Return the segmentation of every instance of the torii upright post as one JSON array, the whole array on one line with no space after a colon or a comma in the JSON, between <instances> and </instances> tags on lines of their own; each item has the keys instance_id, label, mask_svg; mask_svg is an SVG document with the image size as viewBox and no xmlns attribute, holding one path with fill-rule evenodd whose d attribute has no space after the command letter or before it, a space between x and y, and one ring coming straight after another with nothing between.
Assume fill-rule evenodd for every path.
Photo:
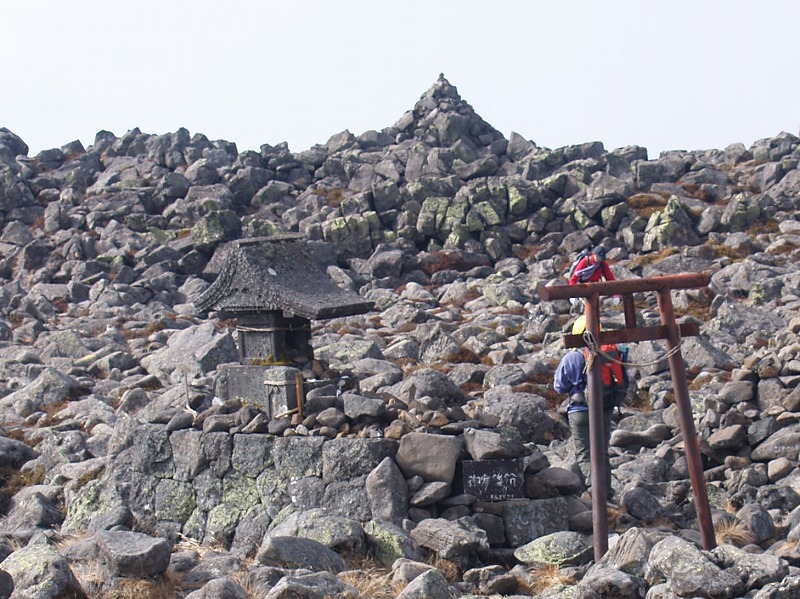
<instances>
[{"instance_id":1,"label":"torii upright post","mask_svg":"<svg viewBox=\"0 0 800 599\"><path fill-rule=\"evenodd\" d=\"M696 508L703 546L706 551L715 547L715 536L703 471L699 443L695 430L683 358L680 349L680 340L679 331L676 323L669 288L658 291L658 303L661 320L666 329L666 344L668 352L668 358L680 423L691 483L693 488Z\"/></svg>"},{"instance_id":2,"label":"torii upright post","mask_svg":"<svg viewBox=\"0 0 800 599\"><path fill-rule=\"evenodd\" d=\"M707 550L713 549L716 545L707 492L704 479L698 440L694 424L684 364L680 348L680 338L699 334L699 327L694 323L676 324L670 293L672 289L704 288L711 281L708 272L660 277L545 287L539 287L539 296L543 301L584 297L587 328L599 345L666 339L668 359L676 400L703 547ZM595 560L599 560L608 550L608 527L606 513L605 436L602 413L602 381L600 373L600 360L594 360L588 379L592 497ZM632 293L656 291L662 325L653 327L637 327ZM613 331L600 331L599 316L600 296L622 295L626 328ZM564 346L570 348L585 346L586 342L581 335L565 335Z\"/></svg>"},{"instance_id":3,"label":"torii upright post","mask_svg":"<svg viewBox=\"0 0 800 599\"><path fill-rule=\"evenodd\" d=\"M594 533L594 551L596 560L608 551L608 524L606 515L607 489L606 467L605 456L606 452L602 389L601 360L592 360L592 365L588 372L588 395L590 447L592 498L592 514ZM599 296L594 294L585 299L586 330L596 339L600 338L599 304Z\"/></svg>"}]
</instances>

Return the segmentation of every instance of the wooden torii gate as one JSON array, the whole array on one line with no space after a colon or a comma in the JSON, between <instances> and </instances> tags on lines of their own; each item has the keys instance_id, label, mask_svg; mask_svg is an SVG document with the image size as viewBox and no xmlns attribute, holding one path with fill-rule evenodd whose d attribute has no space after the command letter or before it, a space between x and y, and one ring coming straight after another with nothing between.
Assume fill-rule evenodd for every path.
<instances>
[{"instance_id":1,"label":"wooden torii gate","mask_svg":"<svg viewBox=\"0 0 800 599\"><path fill-rule=\"evenodd\" d=\"M709 273L693 273L640 279L620 280L557 286L543 286L537 290L542 301L576 298L583 298L585 302L586 330L596 341L597 345L634 342L665 339L668 358L700 531L704 550L714 549L716 544L707 491L703 474L699 444L693 419L683 358L680 349L680 338L699 335L699 326L695 323L677 324L671 299L671 289L701 288L708 285L711 277ZM594 532L594 558L598 560L608 551L608 525L606 511L606 499L607 495L602 397L601 359L593 360L588 375L588 406L589 410L593 528ZM619 330L601 331L599 319L600 296L622 295L626 328ZM637 327L633 292L656 292L661 321L661 326ZM565 335L564 342L566 349L587 346L583 335Z\"/></svg>"}]
</instances>

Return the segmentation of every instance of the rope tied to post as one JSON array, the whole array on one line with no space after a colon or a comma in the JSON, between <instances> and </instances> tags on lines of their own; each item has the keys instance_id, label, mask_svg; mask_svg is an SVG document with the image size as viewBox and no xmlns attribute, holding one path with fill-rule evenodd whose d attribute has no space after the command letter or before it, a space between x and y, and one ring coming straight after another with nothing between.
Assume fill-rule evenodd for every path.
<instances>
[{"instance_id":1,"label":"rope tied to post","mask_svg":"<svg viewBox=\"0 0 800 599\"><path fill-rule=\"evenodd\" d=\"M597 356L601 356L605 360L627 367L629 366L642 368L643 367L653 366L665 359L669 358L680 350L683 340L679 337L677 344L662 356L650 362L644 363L636 363L619 360L600 350L599 346L594 335L588 329L583 332L582 337L588 350L588 355L586 359L585 370L587 373L591 370L594 361Z\"/></svg>"}]
</instances>

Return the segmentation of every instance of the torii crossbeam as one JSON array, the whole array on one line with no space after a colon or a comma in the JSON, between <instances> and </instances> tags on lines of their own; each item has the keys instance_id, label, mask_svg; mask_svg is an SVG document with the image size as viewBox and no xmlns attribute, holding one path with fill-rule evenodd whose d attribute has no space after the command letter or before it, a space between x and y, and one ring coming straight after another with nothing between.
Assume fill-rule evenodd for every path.
<instances>
[{"instance_id":1,"label":"torii crossbeam","mask_svg":"<svg viewBox=\"0 0 800 599\"><path fill-rule=\"evenodd\" d=\"M702 288L709 284L711 278L709 273L692 273L659 277L544 287L537 289L542 301L576 298L585 298L586 330L592 335L599 345L665 339L668 359L673 385L703 547L707 550L713 549L716 544L707 491L703 474L699 444L694 424L684 363L680 349L681 337L699 335L697 323L677 324L671 299L671 290L676 289ZM606 513L606 483L602 399L601 360L597 359L592 362L588 378L588 405L589 409L593 527L595 561L599 560L608 550L608 525ZM600 296L622 295L626 328L614 331L600 331L599 308ZM648 327L637 327L633 292L656 292L662 326ZM584 347L586 343L581 335L564 335L565 348Z\"/></svg>"}]
</instances>

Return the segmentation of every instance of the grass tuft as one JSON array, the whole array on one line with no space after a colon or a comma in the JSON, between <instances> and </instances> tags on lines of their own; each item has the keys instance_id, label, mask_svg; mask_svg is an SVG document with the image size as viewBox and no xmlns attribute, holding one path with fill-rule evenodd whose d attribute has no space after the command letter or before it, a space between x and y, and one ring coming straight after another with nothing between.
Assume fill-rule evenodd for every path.
<instances>
[{"instance_id":1,"label":"grass tuft","mask_svg":"<svg viewBox=\"0 0 800 599\"><path fill-rule=\"evenodd\" d=\"M15 468L7 467L0 468L0 491L6 496L11 497L24 488L34 485L43 484L46 479L46 472L44 466L39 465L33 468L24 470L19 470Z\"/></svg>"},{"instance_id":2,"label":"grass tuft","mask_svg":"<svg viewBox=\"0 0 800 599\"><path fill-rule=\"evenodd\" d=\"M350 570L340 573L337 578L356 589L359 597L374 599L392 599L398 595L402 590L401 586L393 583L391 572L381 567L374 566L372 567L363 567L359 569Z\"/></svg>"},{"instance_id":3,"label":"grass tuft","mask_svg":"<svg viewBox=\"0 0 800 599\"><path fill-rule=\"evenodd\" d=\"M674 254L678 253L678 249L671 247L666 247L659 251L634 257L628 262L627 267L629 270L634 271L648 265L656 263Z\"/></svg>"},{"instance_id":4,"label":"grass tuft","mask_svg":"<svg viewBox=\"0 0 800 599\"><path fill-rule=\"evenodd\" d=\"M569 576L562 572L557 565L547 565L542 567L531 568L529 572L533 581L534 582L524 585L530 587L525 590L534 596L541 594L551 589L559 588L574 585L574 580Z\"/></svg>"},{"instance_id":5,"label":"grass tuft","mask_svg":"<svg viewBox=\"0 0 800 599\"><path fill-rule=\"evenodd\" d=\"M722 520L715 525L715 537L717 544L731 544L740 547L752 543L754 539L752 534L745 525L738 521Z\"/></svg>"}]
</instances>

